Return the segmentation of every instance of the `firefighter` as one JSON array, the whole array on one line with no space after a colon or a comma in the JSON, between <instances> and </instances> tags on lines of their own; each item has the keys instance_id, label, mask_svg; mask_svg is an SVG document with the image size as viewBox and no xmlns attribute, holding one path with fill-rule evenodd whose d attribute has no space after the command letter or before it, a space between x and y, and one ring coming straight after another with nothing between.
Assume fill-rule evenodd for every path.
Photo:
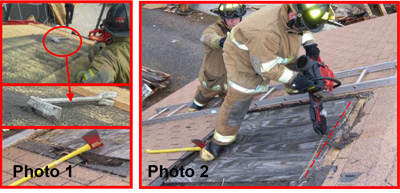
<instances>
[{"instance_id":1,"label":"firefighter","mask_svg":"<svg viewBox=\"0 0 400 193\"><path fill-rule=\"evenodd\" d=\"M66 26L70 26L68 25L73 23L72 22L74 11L74 7L73 3L65 3L66 20Z\"/></svg>"},{"instance_id":2,"label":"firefighter","mask_svg":"<svg viewBox=\"0 0 400 193\"><path fill-rule=\"evenodd\" d=\"M335 16L329 4L286 4L284 5L273 5L264 7L232 29L225 43L223 51L223 57L227 71L228 81L228 92L218 114L217 125L212 139L201 152L201 158L206 161L211 161L216 158L226 146L232 143L235 139L243 119L251 103L254 94L267 91L270 80L273 80L288 84L293 89L303 91L312 86L313 84L309 77L302 76L301 74L294 71L293 65L297 58L299 49L301 45L306 49L306 55L315 59L319 57L319 50L312 36L311 32L319 32L327 21Z\"/></svg>"},{"instance_id":3,"label":"firefighter","mask_svg":"<svg viewBox=\"0 0 400 193\"><path fill-rule=\"evenodd\" d=\"M106 19L103 20L102 26L105 32L111 34L110 38L105 41L105 43L96 43L93 48L95 54L89 54L89 59L91 63L90 69L78 72L76 78L78 83L129 83L130 79L130 8L129 4L125 3L123 4L113 4L107 13Z\"/></svg>"},{"instance_id":4,"label":"firefighter","mask_svg":"<svg viewBox=\"0 0 400 193\"><path fill-rule=\"evenodd\" d=\"M210 11L219 15L219 19L205 29L200 40L204 46L204 56L202 65L199 74L199 78L200 84L197 89L192 105L189 107L189 111L192 112L200 110L206 106L208 102L212 100L217 95L224 95L226 92L226 71L222 55L222 49L226 38L226 34L236 25L242 20L242 18L246 13L246 7L242 4L220 4L217 9L213 9Z\"/></svg>"}]
</instances>

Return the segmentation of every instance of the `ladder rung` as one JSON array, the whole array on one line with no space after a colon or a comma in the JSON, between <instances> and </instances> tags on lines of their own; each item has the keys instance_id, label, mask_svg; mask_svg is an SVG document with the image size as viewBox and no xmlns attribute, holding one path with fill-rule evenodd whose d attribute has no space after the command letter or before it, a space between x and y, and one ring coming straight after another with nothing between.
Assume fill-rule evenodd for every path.
<instances>
[{"instance_id":1,"label":"ladder rung","mask_svg":"<svg viewBox=\"0 0 400 193\"><path fill-rule=\"evenodd\" d=\"M156 114L149 118L148 120L151 120L164 112L168 110L168 108L164 108L164 109L160 111Z\"/></svg>"},{"instance_id":2,"label":"ladder rung","mask_svg":"<svg viewBox=\"0 0 400 193\"><path fill-rule=\"evenodd\" d=\"M360 75L357 81L356 80L356 84L360 83L363 78L365 75L367 71L367 69L364 69Z\"/></svg>"},{"instance_id":3,"label":"ladder rung","mask_svg":"<svg viewBox=\"0 0 400 193\"><path fill-rule=\"evenodd\" d=\"M167 117L171 116L172 115L186 106L186 104L184 104L182 105L176 109L166 116Z\"/></svg>"},{"instance_id":4,"label":"ladder rung","mask_svg":"<svg viewBox=\"0 0 400 193\"><path fill-rule=\"evenodd\" d=\"M215 108L217 105L221 103L223 99L221 97L218 101L213 104L211 108Z\"/></svg>"},{"instance_id":5,"label":"ladder rung","mask_svg":"<svg viewBox=\"0 0 400 193\"><path fill-rule=\"evenodd\" d=\"M260 101L264 99L272 93L276 88L277 87L271 87L273 88L269 89L267 93L262 96L259 100Z\"/></svg>"}]
</instances>

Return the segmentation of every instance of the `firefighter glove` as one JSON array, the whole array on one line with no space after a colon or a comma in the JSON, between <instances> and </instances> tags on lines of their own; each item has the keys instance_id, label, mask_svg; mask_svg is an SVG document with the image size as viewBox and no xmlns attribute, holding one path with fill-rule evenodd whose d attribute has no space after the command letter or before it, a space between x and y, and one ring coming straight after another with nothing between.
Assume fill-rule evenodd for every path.
<instances>
[{"instance_id":1,"label":"firefighter glove","mask_svg":"<svg viewBox=\"0 0 400 193\"><path fill-rule=\"evenodd\" d=\"M311 80L312 78L313 77L301 75L300 72L293 80L290 85L291 86L296 90L300 90L298 91L303 92L308 91L306 90L314 85L314 82Z\"/></svg>"},{"instance_id":2,"label":"firefighter glove","mask_svg":"<svg viewBox=\"0 0 400 193\"><path fill-rule=\"evenodd\" d=\"M224 37L220 39L219 41L219 45L222 49L223 47L224 43L226 39L226 37Z\"/></svg>"},{"instance_id":3,"label":"firefighter glove","mask_svg":"<svg viewBox=\"0 0 400 193\"><path fill-rule=\"evenodd\" d=\"M306 56L310 57L311 58L315 61L318 61L320 52L319 47L318 49L317 44L312 44L310 45L304 46L304 48L306 52Z\"/></svg>"}]
</instances>

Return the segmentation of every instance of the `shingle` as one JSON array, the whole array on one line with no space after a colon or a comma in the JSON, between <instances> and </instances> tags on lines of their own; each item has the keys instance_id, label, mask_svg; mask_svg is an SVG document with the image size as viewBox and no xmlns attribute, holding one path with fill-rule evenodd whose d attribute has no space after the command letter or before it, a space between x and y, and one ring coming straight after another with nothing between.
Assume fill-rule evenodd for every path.
<instances>
[{"instance_id":1,"label":"shingle","mask_svg":"<svg viewBox=\"0 0 400 193\"><path fill-rule=\"evenodd\" d=\"M321 50L321 57L326 64L334 71L341 71L358 67L372 65L397 59L397 14L393 14L373 19L329 31L324 31L314 35ZM383 90L375 89L374 97L366 104L365 112L370 114L362 119L363 122L369 120L372 124L359 123L363 128L356 127L357 130L364 130L365 134L362 135L367 141L358 143L354 142L347 147L343 152L346 158L342 159L338 159L335 163L339 168L332 178L326 180L324 185L346 185L339 183L341 171L348 165L347 159L352 160L348 163L353 163L357 158L365 160L365 165L359 165L374 167L377 162L372 162L371 157L379 159L377 151L386 151L391 155L394 153L385 148L380 150L374 149L374 153L363 153L368 150L368 147L375 148L365 143L369 140L375 140L374 144L379 141L382 136L385 136L385 143L393 144L396 136L395 130L391 129L389 133L386 132L388 128L392 128L395 123L396 125L397 105L397 92L395 85ZM189 142L195 136L200 139L210 132L215 128L216 116L209 116L171 122L146 125L142 127L142 149L158 148L162 149L169 148L176 146L185 147L194 145ZM182 102L191 102L199 80L194 80L183 88L143 112L142 120L145 120L155 113L155 109L164 106L175 104L179 101ZM168 167L175 162L169 160L176 160L184 153L175 153L150 155L143 152L142 159L142 181L143 185L148 185L155 177L149 179L146 166L150 164L161 165ZM376 176L379 180L375 184L382 184L382 176L390 176L391 182L395 182L393 173L385 172L385 170L391 169L386 161L382 160L374 172L378 172L378 174L368 174ZM358 180L354 180L355 185L369 185L362 181L364 175L360 175ZM285 95L282 91L273 93L270 97ZM158 128L164 128L161 137ZM352 83L356 77L347 79ZM377 121L376 119L383 116L387 117ZM183 127L190 124L190 129ZM387 102L384 106L377 104ZM211 121L205 125L205 120ZM379 102L375 97L380 97ZM382 125L388 125L387 129ZM154 138L160 139L154 142ZM385 124L388 120L390 124ZM186 129L191 132L186 133ZM303 49L299 52L304 53ZM174 132L165 132L165 130L170 131ZM367 169L364 167L360 169Z\"/></svg>"},{"instance_id":2,"label":"shingle","mask_svg":"<svg viewBox=\"0 0 400 193\"><path fill-rule=\"evenodd\" d=\"M114 176L110 175L105 175L91 183L90 186L129 186L129 182L128 184L124 179L124 178Z\"/></svg>"}]
</instances>

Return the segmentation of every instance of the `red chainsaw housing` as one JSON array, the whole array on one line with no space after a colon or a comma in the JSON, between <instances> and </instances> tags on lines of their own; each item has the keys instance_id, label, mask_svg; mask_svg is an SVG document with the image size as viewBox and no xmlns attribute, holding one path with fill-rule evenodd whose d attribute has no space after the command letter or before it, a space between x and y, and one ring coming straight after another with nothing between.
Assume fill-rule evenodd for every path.
<instances>
[{"instance_id":1,"label":"red chainsaw housing","mask_svg":"<svg viewBox=\"0 0 400 193\"><path fill-rule=\"evenodd\" d=\"M319 56L318 61L321 65L322 64L319 68L321 76L324 77L325 77L335 78L333 71L324 63L322 61L320 57ZM333 81L329 80L324 80L325 85L324 88L326 90L330 92L333 92Z\"/></svg>"},{"instance_id":2,"label":"red chainsaw housing","mask_svg":"<svg viewBox=\"0 0 400 193\"><path fill-rule=\"evenodd\" d=\"M325 64L323 64L320 68L321 76L326 77L335 78L333 71ZM324 80L325 84L325 90L330 91L328 92L333 92L333 81L329 80Z\"/></svg>"},{"instance_id":3,"label":"red chainsaw housing","mask_svg":"<svg viewBox=\"0 0 400 193\"><path fill-rule=\"evenodd\" d=\"M110 33L106 33L104 30L104 29L99 28L101 29L96 29L89 32L89 39L92 40L99 42L104 42L111 37L111 34ZM100 34L98 35L96 37L96 34Z\"/></svg>"}]
</instances>

